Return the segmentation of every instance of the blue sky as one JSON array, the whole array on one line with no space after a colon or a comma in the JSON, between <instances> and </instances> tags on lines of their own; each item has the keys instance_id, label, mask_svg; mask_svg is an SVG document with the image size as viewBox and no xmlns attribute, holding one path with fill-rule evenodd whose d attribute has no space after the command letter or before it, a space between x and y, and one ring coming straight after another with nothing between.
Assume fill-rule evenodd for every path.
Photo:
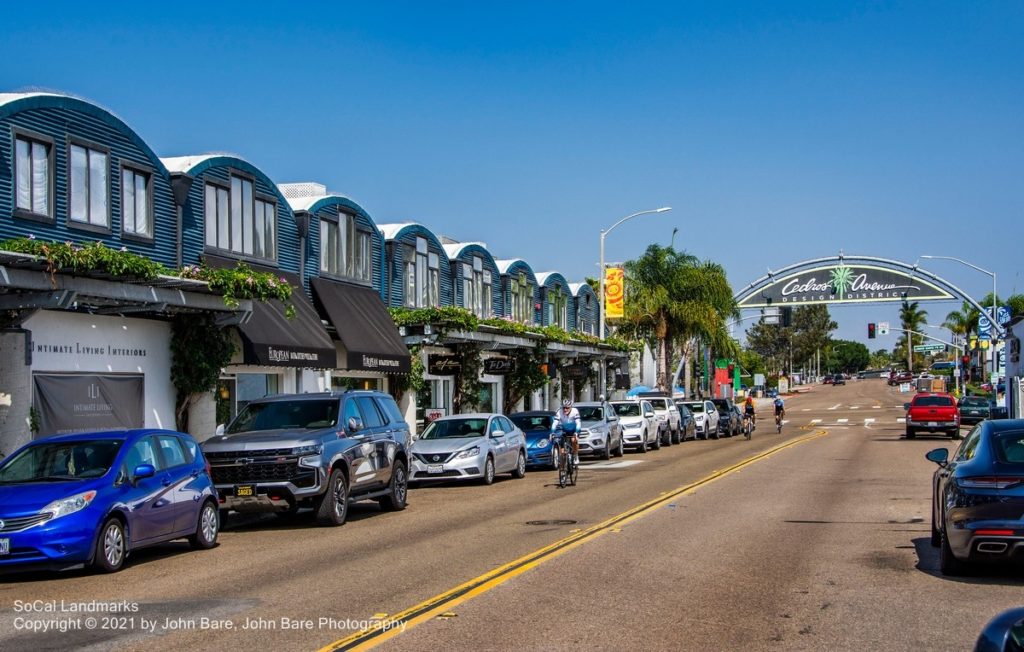
<instances>
[{"instance_id":1,"label":"blue sky","mask_svg":"<svg viewBox=\"0 0 1024 652\"><path fill-rule=\"evenodd\" d=\"M17 3L5 8L6 57L0 57L0 89L46 88L70 92L102 104L123 117L162 157L216 150L239 153L280 182L316 180L359 201L379 223L415 220L456 239L485 241L497 257L523 256L539 271L555 268L574 280L596 273L599 230L634 211L670 204L672 213L641 217L618 228L607 240L607 260L635 258L652 241L668 244L676 227L676 246L723 264L737 290L771 268L840 251L914 260L921 254L957 255L998 273L1000 293L1024 292L1019 253L1024 234L1024 151L1024 4L1013 2L540 3L526 2L348 3L137 3L106 9L87 3ZM866 339L866 321L896 321L896 306L834 309L842 338ZM979 297L991 288L989 277L956 264L937 262L929 267ZM932 304L930 322L939 323L950 305Z\"/></svg>"}]
</instances>

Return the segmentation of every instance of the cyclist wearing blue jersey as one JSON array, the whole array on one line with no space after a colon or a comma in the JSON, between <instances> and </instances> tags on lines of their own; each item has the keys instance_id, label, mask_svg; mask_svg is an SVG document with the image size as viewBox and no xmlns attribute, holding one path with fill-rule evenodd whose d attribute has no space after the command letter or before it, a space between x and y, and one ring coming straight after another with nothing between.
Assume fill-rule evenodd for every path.
<instances>
[{"instance_id":1,"label":"cyclist wearing blue jersey","mask_svg":"<svg viewBox=\"0 0 1024 652\"><path fill-rule=\"evenodd\" d=\"M776 420L776 423L780 423L784 417L785 411L784 401L782 397L779 396L774 399L774 408Z\"/></svg>"},{"instance_id":2,"label":"cyclist wearing blue jersey","mask_svg":"<svg viewBox=\"0 0 1024 652\"><path fill-rule=\"evenodd\" d=\"M556 418L560 425L564 426L568 424L573 424L571 428L563 428L563 432L565 432L572 444L573 459L574 463L579 464L578 450L579 452L578 435L582 429L582 423L579 411L574 407L572 399L565 399L562 404L562 409L556 413Z\"/></svg>"}]
</instances>

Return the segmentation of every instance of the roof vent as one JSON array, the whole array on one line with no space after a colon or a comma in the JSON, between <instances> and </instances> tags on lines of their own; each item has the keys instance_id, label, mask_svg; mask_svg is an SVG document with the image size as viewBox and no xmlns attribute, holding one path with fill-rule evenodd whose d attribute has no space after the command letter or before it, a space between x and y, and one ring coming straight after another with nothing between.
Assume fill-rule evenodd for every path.
<instances>
[{"instance_id":1,"label":"roof vent","mask_svg":"<svg viewBox=\"0 0 1024 652\"><path fill-rule=\"evenodd\" d=\"M279 184L278 186L281 192L286 199L297 199L313 197L321 197L327 195L327 189L325 185L313 182L301 182L299 183L293 183Z\"/></svg>"}]
</instances>

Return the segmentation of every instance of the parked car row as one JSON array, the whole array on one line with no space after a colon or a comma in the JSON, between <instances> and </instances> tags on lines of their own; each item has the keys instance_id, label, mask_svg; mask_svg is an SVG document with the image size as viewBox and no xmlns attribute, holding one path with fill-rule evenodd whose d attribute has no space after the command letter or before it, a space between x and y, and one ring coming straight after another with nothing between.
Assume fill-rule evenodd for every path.
<instances>
[{"instance_id":1,"label":"parked car row","mask_svg":"<svg viewBox=\"0 0 1024 652\"><path fill-rule=\"evenodd\" d=\"M528 467L557 468L561 428L554 411L523 412L510 415L487 413L453 415L434 420L415 441L393 397L380 391L353 391L274 396L250 401L234 419L201 445L186 433L149 429L54 436L25 445L0 463L0 570L60 569L84 565L106 572L119 571L131 551L183 537L198 549L215 547L223 518L229 513L273 513L287 519L303 508L312 508L317 522L328 527L343 525L353 502L376 501L384 510L404 510L410 483L472 479L490 485L499 473L524 478ZM581 455L608 459L632 448L642 453L689 439L736 435L739 409L729 401L675 401L661 394L627 400L578 403L583 427L579 437Z\"/></svg>"}]
</instances>

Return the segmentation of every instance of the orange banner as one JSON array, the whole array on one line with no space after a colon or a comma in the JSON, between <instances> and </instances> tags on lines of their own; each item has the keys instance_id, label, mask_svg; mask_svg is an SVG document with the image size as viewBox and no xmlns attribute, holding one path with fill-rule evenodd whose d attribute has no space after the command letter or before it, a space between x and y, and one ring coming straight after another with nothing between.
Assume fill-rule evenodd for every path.
<instances>
[{"instance_id":1,"label":"orange banner","mask_svg":"<svg viewBox=\"0 0 1024 652\"><path fill-rule=\"evenodd\" d=\"M605 319L620 319L624 317L624 272L623 268L613 267L608 267L605 273Z\"/></svg>"}]
</instances>

